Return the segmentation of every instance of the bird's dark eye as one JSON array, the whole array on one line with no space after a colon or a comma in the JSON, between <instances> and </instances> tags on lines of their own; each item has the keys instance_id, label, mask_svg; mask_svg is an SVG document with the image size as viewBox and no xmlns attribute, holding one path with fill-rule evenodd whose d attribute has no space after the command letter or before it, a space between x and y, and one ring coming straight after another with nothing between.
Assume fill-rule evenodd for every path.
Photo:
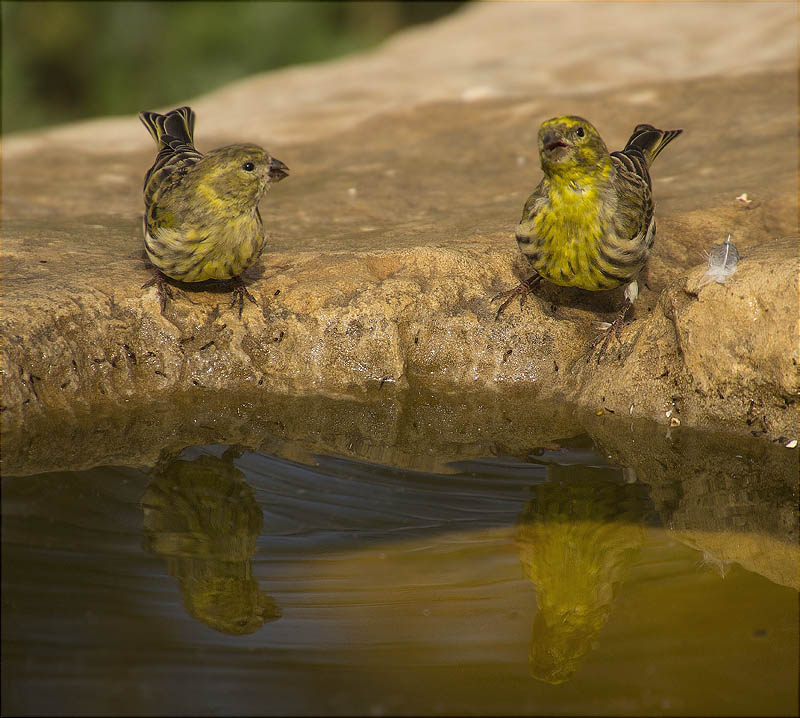
<instances>
[{"instance_id":1,"label":"bird's dark eye","mask_svg":"<svg viewBox=\"0 0 800 718\"><path fill-rule=\"evenodd\" d=\"M578 137L584 137L584 130L583 128L579 126L576 130L576 133Z\"/></svg>"},{"instance_id":2,"label":"bird's dark eye","mask_svg":"<svg viewBox=\"0 0 800 718\"><path fill-rule=\"evenodd\" d=\"M254 170L255 166L253 162L251 161L247 161L242 165L242 169L248 172L252 172Z\"/></svg>"}]
</instances>

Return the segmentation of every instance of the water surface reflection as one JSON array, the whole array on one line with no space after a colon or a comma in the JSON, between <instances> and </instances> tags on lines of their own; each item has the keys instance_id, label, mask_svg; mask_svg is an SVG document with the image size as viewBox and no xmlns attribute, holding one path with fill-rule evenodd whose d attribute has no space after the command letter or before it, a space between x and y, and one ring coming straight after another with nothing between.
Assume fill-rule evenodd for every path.
<instances>
[{"instance_id":1,"label":"water surface reflection","mask_svg":"<svg viewBox=\"0 0 800 718\"><path fill-rule=\"evenodd\" d=\"M142 499L145 538L143 548L165 558L168 572L179 580L184 605L189 614L218 631L233 635L252 633L265 623L280 617L280 611L273 599L262 592L252 574L251 560L255 553L257 540L263 529L263 516L251 488L234 462L243 451L232 446L219 457L212 454L201 455L191 460L177 458L160 462L152 472L152 478Z\"/></svg>"},{"instance_id":2,"label":"water surface reflection","mask_svg":"<svg viewBox=\"0 0 800 718\"><path fill-rule=\"evenodd\" d=\"M797 592L788 577L797 574L796 477L787 473L783 449L740 446L738 456L697 445L710 456L701 463L690 445L673 452L674 442L651 442L646 451L622 456L587 435L498 456L450 461L445 474L288 450L303 461L227 446L190 447L147 470L112 467L3 478L3 713L25 714L466 714L788 714L797 709ZM725 561L721 576L714 561Z\"/></svg>"},{"instance_id":3,"label":"water surface reflection","mask_svg":"<svg viewBox=\"0 0 800 718\"><path fill-rule=\"evenodd\" d=\"M608 620L619 588L637 559L646 540L645 520L652 511L647 492L640 483L624 483L624 473L618 470L554 465L548 471L549 482L538 489L519 517L517 540L524 572L536 588L537 611L532 632L530 659L531 676L555 684L569 680L579 667Z\"/></svg>"}]
</instances>

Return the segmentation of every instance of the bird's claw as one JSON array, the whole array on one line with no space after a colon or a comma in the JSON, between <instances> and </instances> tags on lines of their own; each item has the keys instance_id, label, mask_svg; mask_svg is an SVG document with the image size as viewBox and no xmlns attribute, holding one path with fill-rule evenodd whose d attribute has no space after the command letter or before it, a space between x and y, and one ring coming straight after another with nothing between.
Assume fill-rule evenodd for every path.
<instances>
[{"instance_id":1,"label":"bird's claw","mask_svg":"<svg viewBox=\"0 0 800 718\"><path fill-rule=\"evenodd\" d=\"M633 303L626 299L625 303L615 318L610 324L606 322L601 322L601 328L602 334L599 334L592 342L590 353L590 358L601 337L604 338L595 362L599 364L611 340L612 333L621 344L621 335L622 329L625 325L625 316Z\"/></svg>"},{"instance_id":2,"label":"bird's claw","mask_svg":"<svg viewBox=\"0 0 800 718\"><path fill-rule=\"evenodd\" d=\"M505 297L505 301L499 306L495 315L496 322L505 309L513 300L515 296L519 296L520 310L523 308L526 297L541 278L537 273L522 282L512 289L501 292L495 295L491 300L492 302Z\"/></svg>"},{"instance_id":3,"label":"bird's claw","mask_svg":"<svg viewBox=\"0 0 800 718\"><path fill-rule=\"evenodd\" d=\"M140 287L143 289L155 285L160 306L160 312L163 316L165 313L167 298L174 298L172 288L163 273L156 269L150 279Z\"/></svg>"},{"instance_id":4,"label":"bird's claw","mask_svg":"<svg viewBox=\"0 0 800 718\"><path fill-rule=\"evenodd\" d=\"M238 316L240 320L243 312L244 300L245 298L249 299L254 305L258 306L257 302L247 289L241 277L237 277L233 278L234 286L231 301L229 306L233 308L238 300Z\"/></svg>"}]
</instances>

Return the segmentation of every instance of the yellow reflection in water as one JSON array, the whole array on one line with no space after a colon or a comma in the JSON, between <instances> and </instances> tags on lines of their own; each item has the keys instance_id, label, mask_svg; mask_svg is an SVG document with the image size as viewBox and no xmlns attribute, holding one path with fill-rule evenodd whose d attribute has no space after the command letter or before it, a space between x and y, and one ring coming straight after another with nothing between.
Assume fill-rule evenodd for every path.
<instances>
[{"instance_id":1,"label":"yellow reflection in water","mask_svg":"<svg viewBox=\"0 0 800 718\"><path fill-rule=\"evenodd\" d=\"M538 486L536 498L528 503L518 519L517 540L524 573L536 587L538 610L534 620L530 652L530 672L533 677L552 684L564 683L574 675L608 620L618 588L636 559L645 540L644 516L647 508L640 498L641 487L598 480L596 471L577 480L552 482ZM551 475L559 467L548 467Z\"/></svg>"},{"instance_id":2,"label":"yellow reflection in water","mask_svg":"<svg viewBox=\"0 0 800 718\"><path fill-rule=\"evenodd\" d=\"M253 577L250 563L263 527L263 514L257 503L252 489L244 480L242 472L234 466L234 460L241 452L229 448L222 457L203 455L191 461L175 459L158 466L153 471L153 477L142 499L145 535L144 549L165 557L169 573L179 580L184 605L189 614L221 633L242 635L255 632L266 623L280 617L281 611L272 598L264 594Z\"/></svg>"}]
</instances>

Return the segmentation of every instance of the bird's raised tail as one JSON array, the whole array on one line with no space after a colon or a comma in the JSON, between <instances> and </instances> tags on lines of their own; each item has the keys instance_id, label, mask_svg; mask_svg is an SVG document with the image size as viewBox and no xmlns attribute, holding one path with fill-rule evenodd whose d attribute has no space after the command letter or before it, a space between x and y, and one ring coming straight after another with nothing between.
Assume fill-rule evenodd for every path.
<instances>
[{"instance_id":1,"label":"bird's raised tail","mask_svg":"<svg viewBox=\"0 0 800 718\"><path fill-rule=\"evenodd\" d=\"M630 149L636 148L641 151L647 162L649 167L661 151L676 137L682 133L682 129L672 130L660 130L648 124L638 124L634 130L623 151L624 152Z\"/></svg>"},{"instance_id":2,"label":"bird's raised tail","mask_svg":"<svg viewBox=\"0 0 800 718\"><path fill-rule=\"evenodd\" d=\"M139 114L141 120L159 147L171 146L171 141L177 140L181 144L193 145L193 137L195 118L195 113L190 107L185 106L170 111L163 115L154 112L144 111Z\"/></svg>"}]
</instances>

